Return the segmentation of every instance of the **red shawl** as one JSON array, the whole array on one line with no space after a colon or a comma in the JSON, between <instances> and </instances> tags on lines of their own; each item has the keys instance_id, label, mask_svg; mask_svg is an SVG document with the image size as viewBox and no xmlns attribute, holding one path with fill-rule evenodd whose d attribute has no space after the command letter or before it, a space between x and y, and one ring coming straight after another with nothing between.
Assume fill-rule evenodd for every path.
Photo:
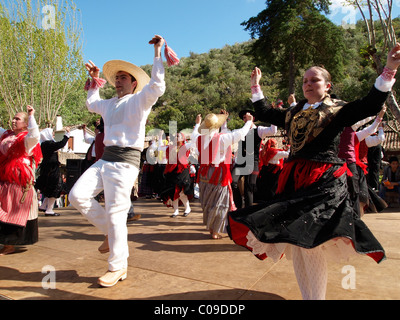
<instances>
[{"instance_id":1,"label":"red shawl","mask_svg":"<svg viewBox=\"0 0 400 320\"><path fill-rule=\"evenodd\" d=\"M264 147L260 152L259 170L261 171L262 166L267 166L269 165L269 161L274 158L279 151L283 151L283 149L279 149L275 147L277 143L275 139L269 139L264 146ZM274 164L276 167L273 173L277 172L283 168L283 159L280 159L279 164Z\"/></svg>"},{"instance_id":2,"label":"red shawl","mask_svg":"<svg viewBox=\"0 0 400 320\"><path fill-rule=\"evenodd\" d=\"M42 158L42 154L40 144L37 144L33 149L31 157L28 155L25 149L24 139L28 133L26 130L25 132L19 133L15 142L8 150L7 154L0 153L0 181L4 181L17 184L24 187L34 180L33 164L34 165L38 166ZM0 143L6 138L13 134L13 131L9 130L0 137Z\"/></svg>"},{"instance_id":3,"label":"red shawl","mask_svg":"<svg viewBox=\"0 0 400 320\"><path fill-rule=\"evenodd\" d=\"M218 185L219 179L222 171L221 186L225 186L229 185L232 181L232 177L230 169L231 159L231 147L229 146L226 153L227 157L223 163L215 163L219 151L220 139L220 134L215 134L212 138L209 144L206 148L203 147L204 141L203 143L204 136L200 136L197 141L197 145L199 152L199 156L200 168L198 178L198 182L201 176L206 177L209 169L212 166L216 168L212 176L209 181L210 184Z\"/></svg>"},{"instance_id":4,"label":"red shawl","mask_svg":"<svg viewBox=\"0 0 400 320\"><path fill-rule=\"evenodd\" d=\"M188 158L190 154L190 150L188 149L187 148L185 144L179 147L179 148L175 158L170 154L170 150L175 151L177 151L175 147L168 146L166 152L166 156L168 160L168 164L166 165L164 173L168 173L173 172L177 167L177 173L181 173L182 172L187 168L189 164L188 162Z\"/></svg>"}]
</instances>

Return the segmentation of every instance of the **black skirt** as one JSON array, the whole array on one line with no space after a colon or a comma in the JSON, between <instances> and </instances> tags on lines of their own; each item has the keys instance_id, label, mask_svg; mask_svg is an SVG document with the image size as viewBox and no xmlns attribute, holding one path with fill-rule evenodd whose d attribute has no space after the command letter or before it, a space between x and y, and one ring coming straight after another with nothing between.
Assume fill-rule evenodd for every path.
<instances>
[{"instance_id":1,"label":"black skirt","mask_svg":"<svg viewBox=\"0 0 400 320\"><path fill-rule=\"evenodd\" d=\"M37 218L33 220L28 220L25 227L0 222L0 244L7 245L30 245L38 242L38 220Z\"/></svg>"},{"instance_id":2,"label":"black skirt","mask_svg":"<svg viewBox=\"0 0 400 320\"><path fill-rule=\"evenodd\" d=\"M169 173L165 173L165 181L164 190L161 191L159 195L162 200L163 200L164 204L167 204L168 200L176 200L179 196L181 190L188 198L190 201L194 195L194 186L193 186L189 171L189 168L185 168L182 172L178 173L176 167L175 170Z\"/></svg>"},{"instance_id":3,"label":"black skirt","mask_svg":"<svg viewBox=\"0 0 400 320\"><path fill-rule=\"evenodd\" d=\"M52 198L50 197L59 198L63 190L63 183L60 169L58 163L45 163L47 164L41 163L40 175L35 184L35 188L40 190L41 194L45 197Z\"/></svg>"},{"instance_id":4,"label":"black skirt","mask_svg":"<svg viewBox=\"0 0 400 320\"><path fill-rule=\"evenodd\" d=\"M272 200L275 194L278 184L279 175L281 170L275 165L270 164L266 166L262 166L259 175L257 179L257 191L255 197L255 202L268 201Z\"/></svg>"},{"instance_id":5,"label":"black skirt","mask_svg":"<svg viewBox=\"0 0 400 320\"><path fill-rule=\"evenodd\" d=\"M253 247L248 246L248 234L250 230L255 238L262 243L286 243L305 248L313 248L333 239L340 238L349 239L356 252L370 256L378 263L385 258L385 251L363 221L358 218L359 214L354 207L349 195L345 173L337 179L333 174L341 165L334 165L323 174L320 179L307 187L294 191L293 186L294 177L290 176L282 194L277 196L270 202L242 209L228 213L228 234L235 243L253 251ZM266 255L256 254L258 258L265 259Z\"/></svg>"}]
</instances>

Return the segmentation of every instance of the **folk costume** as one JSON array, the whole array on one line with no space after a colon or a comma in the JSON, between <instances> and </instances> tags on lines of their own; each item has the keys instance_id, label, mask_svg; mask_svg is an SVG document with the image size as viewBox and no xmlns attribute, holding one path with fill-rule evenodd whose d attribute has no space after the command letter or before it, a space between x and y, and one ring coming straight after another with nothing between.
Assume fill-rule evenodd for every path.
<instances>
[{"instance_id":1,"label":"folk costume","mask_svg":"<svg viewBox=\"0 0 400 320\"><path fill-rule=\"evenodd\" d=\"M41 140L41 148L43 156L43 160L39 167L39 176L34 187L40 191L43 197L47 198L45 212L45 216L58 216L61 214L53 212L53 209L56 199L60 197L64 186L61 175L59 158L58 157L58 150L63 148L68 142L70 134L66 132L62 140L57 142L53 138L53 131L50 127L45 129L40 132Z\"/></svg>"},{"instance_id":2,"label":"folk costume","mask_svg":"<svg viewBox=\"0 0 400 320\"><path fill-rule=\"evenodd\" d=\"M152 164L146 161L144 161L141 172L140 185L139 183L138 196L141 197L145 197L150 199L153 195L154 194L152 181L153 181L154 172L156 164Z\"/></svg>"},{"instance_id":3,"label":"folk costume","mask_svg":"<svg viewBox=\"0 0 400 320\"><path fill-rule=\"evenodd\" d=\"M387 203L378 195L379 185L379 177L380 167L382 156L382 150L381 145L385 140L385 136L384 131L382 126L380 126L377 134L375 133L366 137L365 139L360 142L359 153L359 157L360 161L367 166L366 183L368 188L369 202L368 212L380 212L384 209L388 207L388 203Z\"/></svg>"},{"instance_id":4,"label":"folk costume","mask_svg":"<svg viewBox=\"0 0 400 320\"><path fill-rule=\"evenodd\" d=\"M368 184L374 192L379 192L380 177L379 177L382 164L383 153L383 149L382 144L386 139L383 128L381 126L377 135L374 135L365 140L368 148L367 155L368 171L367 180Z\"/></svg>"},{"instance_id":5,"label":"folk costume","mask_svg":"<svg viewBox=\"0 0 400 320\"><path fill-rule=\"evenodd\" d=\"M232 189L236 208L242 208L243 204L242 197L237 183L242 176L244 179L244 206L247 207L253 205L254 199L254 194L256 193L257 179L259 172L259 153L262 140L267 136L274 136L277 132L277 127L273 125L269 127L261 126L257 126L253 125L249 132L246 136L244 140L239 141L237 155L232 173ZM242 119L244 115L248 112L254 116L254 110L243 110L239 113L239 117Z\"/></svg>"},{"instance_id":6,"label":"folk costume","mask_svg":"<svg viewBox=\"0 0 400 320\"><path fill-rule=\"evenodd\" d=\"M114 278L111 272L118 272L117 280L126 278L126 270L128 262L129 250L128 245L127 214L131 204L130 196L134 184L139 174L140 156L144 148L145 124L152 107L165 92L164 67L161 57L155 57L150 79L142 69L130 63L119 60L108 61L102 69L108 81L115 87L115 75L120 71L124 71L132 75L138 81L134 93L125 95L120 98L116 97L106 100L100 99L99 88L106 81L95 78L89 86L88 95L86 104L89 111L100 114L104 121L104 141L105 148L102 158L95 163L83 173L70 192L69 199L72 205L77 209L95 226L105 235L108 235L108 248L100 252L110 252L108 260L109 272L103 277L99 278L99 283L103 286L111 286L116 283L107 283L102 279L108 279L108 273ZM105 209L94 198L104 189Z\"/></svg>"},{"instance_id":7,"label":"folk costume","mask_svg":"<svg viewBox=\"0 0 400 320\"><path fill-rule=\"evenodd\" d=\"M167 163L168 165L168 160L166 155L166 151L163 151L163 147L167 147L169 143L168 140L164 140L160 138L157 143L153 143L156 148L154 153L155 159L155 163L156 161L154 172L152 183L154 192L159 196L165 188L166 179L164 174Z\"/></svg>"},{"instance_id":8,"label":"folk costume","mask_svg":"<svg viewBox=\"0 0 400 320\"><path fill-rule=\"evenodd\" d=\"M229 210L236 209L233 199L231 184L232 180L231 171L231 166L232 154L231 145L243 139L249 131L253 121L247 121L243 128L229 132L218 133L220 127L227 120L227 115L223 114L208 114L202 123L195 126L192 135L192 141L196 142L199 154L198 159L200 165L198 175L199 190L201 206L203 211L203 222L212 235L214 239L220 238L219 233L227 233L227 214Z\"/></svg>"},{"instance_id":9,"label":"folk costume","mask_svg":"<svg viewBox=\"0 0 400 320\"><path fill-rule=\"evenodd\" d=\"M104 122L101 117L99 123L95 129L95 137L90 136L84 128L84 132L83 130L84 136L84 140L87 144L91 145L86 153L85 158L82 164L82 173L93 164L101 158L104 152L104 147L105 147L103 142L104 138Z\"/></svg>"},{"instance_id":10,"label":"folk costume","mask_svg":"<svg viewBox=\"0 0 400 320\"><path fill-rule=\"evenodd\" d=\"M159 152L165 152L168 162L165 167L164 173L165 181L164 189L160 193L160 197L164 204L169 207L172 206L174 211L171 217L175 217L179 215L179 201L181 201L185 209L184 214L185 217L189 215L191 211L190 203L188 202L194 197L194 191L190 176L188 159L190 152L190 144L184 144L185 138L182 137L183 141L178 142L178 146L173 145L165 146L160 146L158 149ZM178 134L182 135L182 133Z\"/></svg>"},{"instance_id":11,"label":"folk costume","mask_svg":"<svg viewBox=\"0 0 400 320\"><path fill-rule=\"evenodd\" d=\"M373 123L369 126L363 129L356 132L354 140L355 146L355 153L359 188L358 196L360 204L360 215L362 216L364 213L364 207L374 207L380 211L387 207L386 203L376 195L368 185L366 177L368 173L368 167L366 154L368 150L365 140L369 138L371 134L376 132L380 123L381 123L382 119L378 116Z\"/></svg>"},{"instance_id":12,"label":"folk costume","mask_svg":"<svg viewBox=\"0 0 400 320\"><path fill-rule=\"evenodd\" d=\"M282 149L277 148L277 141L274 139L268 139L266 143L262 146L260 154L260 170L259 174L257 178L257 195L258 201L267 201L271 200L275 195L278 183L279 176L282 170L283 166L284 159L289 156L289 152Z\"/></svg>"},{"instance_id":13,"label":"folk costume","mask_svg":"<svg viewBox=\"0 0 400 320\"><path fill-rule=\"evenodd\" d=\"M291 147L290 155L284 166L279 179L276 198L269 202L229 213L229 234L235 243L248 249L259 259L270 257L277 261L285 255L293 260L293 264L300 289L304 299L324 299L326 294L327 274L327 264L326 259L328 255L336 260L355 253L365 254L379 263L385 259L385 250L360 218L356 208L352 205L348 190L346 177L347 169L346 163L337 156L341 132L347 127L368 116L376 115L381 109L395 80L386 78L381 75L367 96L361 99L349 103L326 96L321 102L311 105L305 100L286 110L274 109L267 104L260 89L253 92L253 102L258 120L269 122L286 129Z\"/></svg>"},{"instance_id":14,"label":"folk costume","mask_svg":"<svg viewBox=\"0 0 400 320\"><path fill-rule=\"evenodd\" d=\"M0 244L13 246L35 244L38 240L38 205L36 192L33 186L35 177L34 173L42 158L42 155L39 143L39 130L35 120L34 116L29 116L28 123L28 131L22 132L17 135L11 130L4 131L0 138Z\"/></svg>"}]
</instances>

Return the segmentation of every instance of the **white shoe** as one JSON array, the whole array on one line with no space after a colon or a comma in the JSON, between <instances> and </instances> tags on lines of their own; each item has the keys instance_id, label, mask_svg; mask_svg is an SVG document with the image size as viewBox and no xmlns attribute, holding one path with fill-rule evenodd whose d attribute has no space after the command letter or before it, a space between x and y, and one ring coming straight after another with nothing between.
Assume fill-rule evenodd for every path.
<instances>
[{"instance_id":1,"label":"white shoe","mask_svg":"<svg viewBox=\"0 0 400 320\"><path fill-rule=\"evenodd\" d=\"M177 210L173 211L175 212L169 217L173 218L177 217L179 215L179 211Z\"/></svg>"},{"instance_id":2,"label":"white shoe","mask_svg":"<svg viewBox=\"0 0 400 320\"><path fill-rule=\"evenodd\" d=\"M185 217L186 217L191 213L191 209L189 205L188 206L185 211L183 215Z\"/></svg>"},{"instance_id":3,"label":"white shoe","mask_svg":"<svg viewBox=\"0 0 400 320\"><path fill-rule=\"evenodd\" d=\"M127 269L120 269L122 270L114 271L107 271L107 273L98 279L98 284L104 287L111 287L115 285L118 281L122 281L126 279L127 277Z\"/></svg>"}]
</instances>

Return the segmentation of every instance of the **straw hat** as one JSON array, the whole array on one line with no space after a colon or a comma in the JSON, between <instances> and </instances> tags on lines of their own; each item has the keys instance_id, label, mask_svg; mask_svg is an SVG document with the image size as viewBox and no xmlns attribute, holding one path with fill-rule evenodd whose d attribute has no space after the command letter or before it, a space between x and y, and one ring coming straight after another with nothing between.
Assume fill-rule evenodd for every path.
<instances>
[{"instance_id":1,"label":"straw hat","mask_svg":"<svg viewBox=\"0 0 400 320\"><path fill-rule=\"evenodd\" d=\"M201 124L198 129L201 135L201 130L204 129L210 130L215 129L219 129L227 119L229 115L225 114L217 114L211 113L206 116Z\"/></svg>"},{"instance_id":2,"label":"straw hat","mask_svg":"<svg viewBox=\"0 0 400 320\"><path fill-rule=\"evenodd\" d=\"M145 85L149 83L150 78L145 71L133 64L122 60L112 60L105 63L103 67L103 73L109 83L115 87L115 79L116 75L119 71L123 71L129 73L135 78L137 82L137 86L134 92L136 93L142 90Z\"/></svg>"}]
</instances>

